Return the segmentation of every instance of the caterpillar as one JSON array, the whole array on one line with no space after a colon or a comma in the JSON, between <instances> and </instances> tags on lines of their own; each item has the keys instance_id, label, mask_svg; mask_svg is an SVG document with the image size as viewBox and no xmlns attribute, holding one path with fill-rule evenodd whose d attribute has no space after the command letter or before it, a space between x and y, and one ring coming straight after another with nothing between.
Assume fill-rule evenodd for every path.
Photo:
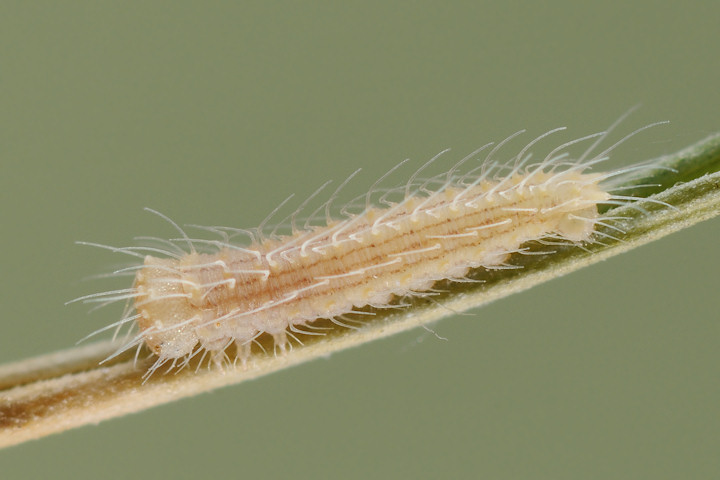
<instances>
[{"instance_id":1,"label":"caterpillar","mask_svg":"<svg viewBox=\"0 0 720 480\"><path fill-rule=\"evenodd\" d=\"M169 370L186 367L197 354L210 355L210 363L219 367L230 361L247 364L259 336L271 334L276 352L282 354L301 336L324 334L314 323L323 318L343 327L351 326L346 316L370 308L403 308L402 298L430 295L437 281L474 281L467 275L470 270L503 268L511 254L521 252L525 243L533 240L561 242L578 246L597 241L596 225L612 226L613 217L598 213L598 206L632 203L635 198L613 193L619 176L652 166L636 165L609 172L592 172L593 168L609 159L610 153L627 139L660 122L637 129L609 147L593 153L622 118L606 130L560 144L536 162L531 152L538 142L565 128L555 128L531 140L515 155L502 161L496 159L502 147L525 131L512 134L497 144L487 143L455 163L448 171L422 178L421 174L448 150L435 155L398 187L380 188L383 181L406 162L394 166L364 194L335 211L334 203L343 189L359 170L348 177L324 202L302 220L298 217L328 184L323 185L272 230L268 223L289 200L290 196L256 228L245 229L211 226L187 226L215 235L211 238L194 238L164 214L148 209L170 223L181 234L177 239L153 239L154 245L115 247L87 242L77 242L137 257L142 263L113 272L117 275L135 275L132 287L88 295L72 300L105 305L120 301L130 302L121 320L93 333L135 324L137 332L117 352L147 346L156 359L146 375L169 363ZM590 140L594 142L576 158L571 158L567 148ZM226 351L234 343L235 358L230 359ZM290 231L280 233L283 225Z\"/></svg>"}]
</instances>

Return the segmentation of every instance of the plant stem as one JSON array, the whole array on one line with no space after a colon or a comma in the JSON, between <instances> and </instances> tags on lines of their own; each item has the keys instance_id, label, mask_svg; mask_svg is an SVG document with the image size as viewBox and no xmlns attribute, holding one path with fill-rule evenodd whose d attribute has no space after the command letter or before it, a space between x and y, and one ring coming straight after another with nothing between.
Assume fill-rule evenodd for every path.
<instances>
[{"instance_id":1,"label":"plant stem","mask_svg":"<svg viewBox=\"0 0 720 480\"><path fill-rule=\"evenodd\" d=\"M50 354L0 367L0 447L12 445L69 429L135 412L227 385L235 384L377 339L433 322L456 312L474 308L642 245L720 214L720 173L711 173L720 169L720 135L715 135L677 153L652 162L677 171L660 170L648 175L629 176L623 185L660 184L651 191L640 188L623 193L639 197L654 193L652 197L613 210L613 216L626 217L614 224L624 232L619 239L603 238L604 245L592 244L585 249L570 247L555 247L552 255L515 256L511 261L522 269L474 272L484 283L454 283L444 286L449 292L434 302L418 299L410 307L393 313L380 312L374 317L363 317L363 326L358 329L344 329L327 322L328 335L314 337L285 355L273 355L272 341L266 340L265 347L270 354L257 354L247 367L228 367L223 371L213 368L196 368L196 363L176 374L156 374L144 381L143 376L154 359L134 361L131 353L123 354L107 363L100 364L117 346L107 341ZM600 233L617 236L617 231L599 228ZM539 251L548 247L532 244L529 249ZM671 209L659 202L671 204Z\"/></svg>"}]
</instances>

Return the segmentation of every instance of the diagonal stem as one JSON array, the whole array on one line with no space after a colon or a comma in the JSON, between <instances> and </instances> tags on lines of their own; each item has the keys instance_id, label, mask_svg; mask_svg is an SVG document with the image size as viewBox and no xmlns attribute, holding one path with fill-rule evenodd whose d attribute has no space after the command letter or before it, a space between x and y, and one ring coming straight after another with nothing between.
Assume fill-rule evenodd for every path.
<instances>
[{"instance_id":1,"label":"diagonal stem","mask_svg":"<svg viewBox=\"0 0 720 480\"><path fill-rule=\"evenodd\" d=\"M376 316L363 316L363 327L356 329L343 329L328 322L317 327L328 327L326 336L313 336L286 355L273 356L272 341L264 341L269 354L255 356L249 367L235 366L223 370L201 368L196 371L197 362L176 374L157 374L144 381L142 377L152 363L151 359L134 361L132 353L126 353L105 364L98 363L113 352L117 346L109 342L101 342L10 364L0 367L0 447L12 445L58 432L135 412L224 386L238 383L399 332L432 322L460 311L474 308L637 247L720 214L720 173L711 173L720 169L720 135L715 135L677 153L653 162L676 170L658 170L650 175L627 176L622 185L629 187L623 194L639 197L649 194L647 188L632 190L634 185L659 184L653 196L630 205L615 208L611 215L625 218L615 224L624 234L602 226L597 231L612 236L603 239L604 245L589 245L586 250L570 247L555 247L552 255L515 255L512 262L524 268L481 273L484 283L454 283L447 286L448 293L433 300L419 299L403 310L378 311ZM547 246L531 244L528 251L542 251ZM662 203L670 204L676 208L666 208Z\"/></svg>"}]
</instances>

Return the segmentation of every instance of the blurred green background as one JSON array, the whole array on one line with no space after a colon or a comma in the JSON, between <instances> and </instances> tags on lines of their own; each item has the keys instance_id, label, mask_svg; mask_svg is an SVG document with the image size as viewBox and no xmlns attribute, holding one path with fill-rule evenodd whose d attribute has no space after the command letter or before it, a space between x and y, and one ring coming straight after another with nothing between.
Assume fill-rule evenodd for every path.
<instances>
[{"instance_id":1,"label":"blurred green background","mask_svg":"<svg viewBox=\"0 0 720 480\"><path fill-rule=\"evenodd\" d=\"M64 301L109 285L81 278L106 271L125 258L73 244L77 239L126 246L138 235L170 236L173 231L141 207L152 206L180 222L253 227L291 191L303 198L327 179L341 180L358 167L365 169L350 191L359 195L381 173L408 156L418 164L447 147L454 147L447 164L480 145L526 127L533 135L567 124L570 138L601 130L635 104L643 105L619 130L625 132L659 119L673 122L633 139L617 151L613 165L623 165L677 150L719 129L718 2L421 2L53 2L3 1L0 5L0 173L2 266L0 360L5 362L72 346L78 338L118 318L117 308L88 314L85 306L63 306ZM257 478L496 478L501 479L716 478L720 472L720 332L717 319L718 219L461 317L443 321L434 328L450 341L442 342L420 329L248 383L127 417L0 451L1 478Z\"/></svg>"}]
</instances>

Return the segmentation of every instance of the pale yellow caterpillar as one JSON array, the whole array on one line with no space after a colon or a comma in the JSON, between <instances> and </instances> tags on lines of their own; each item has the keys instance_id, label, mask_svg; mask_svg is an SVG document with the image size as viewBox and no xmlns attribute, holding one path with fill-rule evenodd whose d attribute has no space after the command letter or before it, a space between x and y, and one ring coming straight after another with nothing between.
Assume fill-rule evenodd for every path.
<instances>
[{"instance_id":1,"label":"pale yellow caterpillar","mask_svg":"<svg viewBox=\"0 0 720 480\"><path fill-rule=\"evenodd\" d=\"M285 235L267 225L280 206L258 228L196 227L216 238L191 238L186 231L157 211L182 234L179 239L155 240L155 246L112 247L90 244L141 258L144 263L114 272L135 274L132 287L85 296L75 300L104 304L126 300L132 305L120 321L100 331L133 323L138 327L135 335L119 351L146 346L158 357L146 375L169 363L170 369L187 365L194 356L209 354L213 364L250 359L258 336L271 334L278 354L303 335L323 335L313 322L323 318L347 327L346 315L372 308L403 308L402 298L430 295L437 280L472 281L467 275L470 270L502 268L510 255L521 251L526 241L550 241L578 245L597 241L596 225L611 226L612 217L599 215L599 205L629 203L635 199L614 193L617 177L649 166L641 165L604 173L594 171L619 144L655 123L634 131L613 145L595 153L611 129L563 143L537 159L530 153L539 141L563 128L554 129L532 140L515 155L500 161L501 147L522 132L515 133L496 145L490 142L460 160L447 171L421 179L421 173L440 157L443 151L420 168L405 183L395 188L381 188L382 181L402 163L376 182L364 196L343 206L335 216L333 203L354 174L302 221L298 218L326 183L282 222L289 230ZM576 159L571 158L565 150L582 142L592 142ZM229 359L226 352L234 343L235 358Z\"/></svg>"}]
</instances>

